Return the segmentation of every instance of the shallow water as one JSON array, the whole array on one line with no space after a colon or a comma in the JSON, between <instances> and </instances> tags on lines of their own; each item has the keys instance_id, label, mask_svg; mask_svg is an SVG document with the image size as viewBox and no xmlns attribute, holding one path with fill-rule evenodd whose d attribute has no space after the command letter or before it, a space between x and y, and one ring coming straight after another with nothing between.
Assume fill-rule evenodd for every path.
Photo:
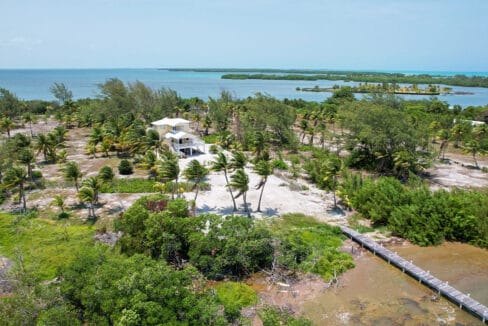
<instances>
[{"instance_id":1,"label":"shallow water","mask_svg":"<svg viewBox=\"0 0 488 326\"><path fill-rule=\"evenodd\" d=\"M10 70L0 69L0 88L6 88L22 99L32 99L55 100L49 89L54 82L63 83L72 91L75 99L96 96L99 92L97 84L105 82L108 78L118 78L125 82L134 82L138 80L155 89L166 88L174 89L183 97L199 97L206 100L209 96L217 98L222 90L229 90L236 98L245 98L259 92L281 99L288 98L300 98L311 101L324 101L333 94L329 92L307 92L297 91L296 88L312 87L317 86L327 88L336 84L353 86L359 84L354 82L334 81L323 80L319 81L267 80L237 80L221 79L222 72L171 71L152 69L46 69L30 70L14 69ZM473 88L450 86L455 91L473 92L473 95L439 95L439 99L453 105L458 104L464 107L471 105L488 105L488 88L473 87ZM401 95L406 99L428 99L429 97L410 95ZM358 99L365 95L357 94ZM453 73L444 73L448 75ZM487 73L478 73L483 75Z\"/></svg>"},{"instance_id":2,"label":"shallow water","mask_svg":"<svg viewBox=\"0 0 488 326\"><path fill-rule=\"evenodd\" d=\"M431 300L433 292L396 268L367 252L356 260L356 268L347 272L341 277L339 287L321 293L314 299L303 304L304 313L318 325L478 325L482 322L443 298L435 302ZM408 259L413 259L418 266L428 270L434 275L464 292L471 293L472 297L486 305L488 301L488 251L471 246L457 243L450 243L437 247L421 248L413 245L397 246L389 248Z\"/></svg>"}]
</instances>

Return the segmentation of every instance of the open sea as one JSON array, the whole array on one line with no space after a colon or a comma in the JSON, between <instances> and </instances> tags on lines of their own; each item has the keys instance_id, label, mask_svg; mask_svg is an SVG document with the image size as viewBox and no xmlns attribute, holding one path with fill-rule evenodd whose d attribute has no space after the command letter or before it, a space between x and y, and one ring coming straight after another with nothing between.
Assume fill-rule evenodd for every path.
<instances>
[{"instance_id":1,"label":"open sea","mask_svg":"<svg viewBox=\"0 0 488 326\"><path fill-rule=\"evenodd\" d=\"M102 83L111 78L117 78L125 82L131 82L140 81L154 89L170 88L176 91L184 98L197 97L204 99L211 97L218 97L222 90L229 90L236 98L244 98L260 92L280 99L289 98L301 98L305 100L321 102L330 97L331 93L302 92L295 89L299 87L313 87L317 85L321 87L331 87L335 85L353 85L358 84L353 82L329 81L291 81L269 80L227 80L219 78L226 72L204 72L159 70L155 68L146 69L4 69L0 70L0 88L4 88L14 93L20 98L26 100L38 99L47 100L54 100L49 90L54 82L63 83L72 91L75 99L98 96L98 84ZM478 88L450 86L455 91L473 92L473 95L439 95L439 99L447 102L451 105L459 104L463 107L474 105L488 105L488 88ZM423 73L450 76L458 74L488 76L488 72L467 72L383 71L381 72L399 72L407 74L419 74ZM401 95L407 99L421 99L427 96Z\"/></svg>"}]
</instances>

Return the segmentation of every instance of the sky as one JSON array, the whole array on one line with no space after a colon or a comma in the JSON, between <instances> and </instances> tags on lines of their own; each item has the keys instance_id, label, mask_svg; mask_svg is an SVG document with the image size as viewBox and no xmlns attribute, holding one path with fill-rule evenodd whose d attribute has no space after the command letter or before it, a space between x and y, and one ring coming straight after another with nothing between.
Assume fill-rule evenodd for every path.
<instances>
[{"instance_id":1,"label":"sky","mask_svg":"<svg viewBox=\"0 0 488 326\"><path fill-rule=\"evenodd\" d=\"M431 71L488 71L488 0L235 0L0 0L0 68L130 68L185 67L294 68Z\"/></svg>"}]
</instances>

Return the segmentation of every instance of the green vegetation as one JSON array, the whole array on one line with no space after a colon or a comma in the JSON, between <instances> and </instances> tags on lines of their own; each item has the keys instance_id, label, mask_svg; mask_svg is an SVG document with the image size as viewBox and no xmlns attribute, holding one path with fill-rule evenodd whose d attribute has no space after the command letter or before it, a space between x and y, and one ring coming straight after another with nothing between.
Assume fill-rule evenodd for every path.
<instances>
[{"instance_id":1,"label":"green vegetation","mask_svg":"<svg viewBox=\"0 0 488 326\"><path fill-rule=\"evenodd\" d=\"M76 256L78 251L89 246L93 243L92 237L94 233L94 229L90 226L62 221L57 222L53 221L30 218L29 215L16 215L0 214L0 254L4 255L8 257L22 259L26 268L33 271L39 277L44 280L51 279L55 276L57 269L63 266L67 266Z\"/></svg>"},{"instance_id":2,"label":"green vegetation","mask_svg":"<svg viewBox=\"0 0 488 326\"><path fill-rule=\"evenodd\" d=\"M294 180L282 184L297 192L308 189L304 178L333 193L335 210L355 208L357 216L349 224L362 232L373 230L359 222L360 217L369 219L374 228L387 229L421 245L438 244L445 240L461 241L487 248L487 190L431 191L423 181L425 170L435 161L448 162L453 152L473 161L471 169L487 170L480 156L488 152L488 128L482 124L473 125L469 120L485 121L488 116L488 107L452 108L435 98L412 101L403 100L391 94L373 93L357 101L351 87L339 87L324 103L308 102L299 99L281 100L260 94L244 99L234 99L228 91L206 101L197 98L183 99L173 90L152 90L140 82L126 84L115 78L99 85L99 97L73 101L71 92L61 83L51 88L56 101L22 101L6 90L0 90L0 127L3 134L0 140L0 202L7 201L14 211L28 211L21 215L0 215L0 253L16 261L13 273L17 284L11 297L0 299L0 320L13 324L55 324L148 325L165 323L186 325L246 323L240 315L240 308L255 303L255 294L242 284L228 281L241 281L255 272L265 270L286 277L305 272L315 273L328 280L354 266L351 256L338 250L343 238L339 229L322 224L300 214L289 214L281 218L253 220L247 196L249 191L260 191L257 211L267 200L268 178L275 172ZM161 142L157 130L147 129L148 123L165 116L190 119L192 130L213 142L214 160L208 165L192 161L186 168L180 167L179 157ZM196 215L198 191L211 188L204 182L209 170L223 173L235 211L242 197L247 217L208 214ZM85 156L94 166L84 167L84 160L66 162L74 147L64 144L72 128L90 127ZM156 193L139 200L122 214L99 202L99 193ZM257 312L265 325L309 325L307 321L270 306ZM60 163L61 174L78 191L65 198L58 191L42 192L43 186L59 187L57 170L42 170L51 163ZM98 237L112 237L104 231L122 231L123 235L113 248L93 243L93 231L87 224L98 226ZM37 134L32 125L37 119L55 118L59 126L47 134ZM122 173L148 173L144 177L116 179L112 165L120 160ZM40 206L38 219L27 209L46 194L51 207ZM413 76L360 73L355 78L409 78ZM386 84L361 86L370 89L395 87L386 81L378 81ZM261 178L257 184L250 184L250 169ZM193 201L182 200L183 192L195 192ZM344 79L348 73L326 72L331 76ZM11 132L24 124L27 134ZM101 168L98 175L91 176L92 167ZM226 282L212 290L214 280ZM443 78L430 76L436 85ZM56 282L41 283L54 277L59 276ZM44 182L42 173L50 179ZM108 218L103 211L116 218Z\"/></svg>"},{"instance_id":3,"label":"green vegetation","mask_svg":"<svg viewBox=\"0 0 488 326\"><path fill-rule=\"evenodd\" d=\"M328 73L310 75L298 74L225 74L220 77L223 79L239 79L237 80L248 79L277 80L305 80L309 81L324 80L337 80L373 83L420 84L438 84L469 87L488 87L488 77L476 76L468 77L464 75L448 76L414 75L407 75L399 73L380 73L358 72L344 72L340 73L326 72Z\"/></svg>"},{"instance_id":4,"label":"green vegetation","mask_svg":"<svg viewBox=\"0 0 488 326\"><path fill-rule=\"evenodd\" d=\"M314 273L320 275L327 280L355 266L350 255L339 251L338 249L342 244L343 236L341 230L337 227L332 227L318 222L314 219L300 214L285 214L273 224L273 231L281 241L279 251L278 261L280 265L287 269L295 271L299 270Z\"/></svg>"},{"instance_id":5,"label":"green vegetation","mask_svg":"<svg viewBox=\"0 0 488 326\"><path fill-rule=\"evenodd\" d=\"M376 84L360 83L356 86L344 86L340 87L337 85L335 85L331 88L322 88L317 85L312 88L298 88L302 91L315 92L334 92L340 90L341 88L348 87L354 93L377 93L388 94L421 95L434 95L447 94L451 94L452 89L446 87L442 88L436 85L428 85L424 88L420 88L415 84L407 86L402 86L395 84L390 83Z\"/></svg>"},{"instance_id":6,"label":"green vegetation","mask_svg":"<svg viewBox=\"0 0 488 326\"><path fill-rule=\"evenodd\" d=\"M153 193L158 191L154 187L156 182L153 180L138 178L131 178L127 179L115 179L111 182L101 187L101 193Z\"/></svg>"},{"instance_id":7,"label":"green vegetation","mask_svg":"<svg viewBox=\"0 0 488 326\"><path fill-rule=\"evenodd\" d=\"M488 193L465 190L453 190L449 192L444 190L430 191L426 184L420 183L416 180L412 180L407 184L402 184L396 179L383 177L376 180L369 178L363 179L357 176L348 177L356 180L345 183L341 190L341 195L348 198L352 205L365 217L369 219L376 225L387 225L389 229L415 243L423 246L439 244L445 240L467 242L481 247L488 248L488 221L486 217L488 213Z\"/></svg>"},{"instance_id":8,"label":"green vegetation","mask_svg":"<svg viewBox=\"0 0 488 326\"><path fill-rule=\"evenodd\" d=\"M123 159L125 160L121 160L119 166L118 165L119 174L124 175L129 175L133 173L133 169L132 165L129 160Z\"/></svg>"},{"instance_id":9,"label":"green vegetation","mask_svg":"<svg viewBox=\"0 0 488 326\"><path fill-rule=\"evenodd\" d=\"M224 305L225 309L225 313L230 319L238 317L240 314L240 310L245 307L252 306L258 303L258 297L254 290L250 287L243 283L235 282L225 282L216 286L217 297L219 301Z\"/></svg>"}]
</instances>

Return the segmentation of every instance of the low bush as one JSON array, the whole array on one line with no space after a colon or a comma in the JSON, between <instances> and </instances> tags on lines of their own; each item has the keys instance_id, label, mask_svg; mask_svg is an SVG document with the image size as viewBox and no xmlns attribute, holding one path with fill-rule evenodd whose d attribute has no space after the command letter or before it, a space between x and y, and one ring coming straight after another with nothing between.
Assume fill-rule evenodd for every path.
<instances>
[{"instance_id":1,"label":"low bush","mask_svg":"<svg viewBox=\"0 0 488 326\"><path fill-rule=\"evenodd\" d=\"M132 165L129 160L123 159L118 166L119 174L124 175L129 175L133 173L133 169Z\"/></svg>"},{"instance_id":2,"label":"low bush","mask_svg":"<svg viewBox=\"0 0 488 326\"><path fill-rule=\"evenodd\" d=\"M243 283L233 282L224 282L226 283L219 284L216 288L217 297L220 303L224 305L225 309L225 313L226 317L230 320L234 320L240 315L240 311L242 308L254 305L258 302L258 298L256 292L249 286Z\"/></svg>"}]
</instances>

